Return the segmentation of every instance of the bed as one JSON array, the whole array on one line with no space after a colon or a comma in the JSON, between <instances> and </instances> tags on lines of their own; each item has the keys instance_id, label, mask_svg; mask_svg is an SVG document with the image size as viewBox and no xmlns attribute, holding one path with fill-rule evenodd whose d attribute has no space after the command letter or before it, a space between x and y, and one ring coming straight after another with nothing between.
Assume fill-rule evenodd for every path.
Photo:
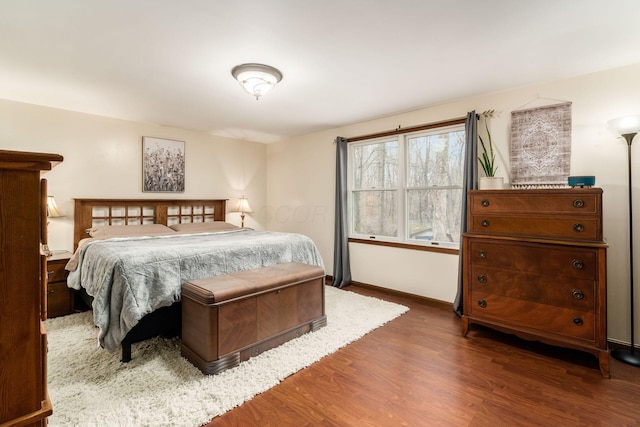
<instances>
[{"instance_id":1,"label":"bed","mask_svg":"<svg viewBox=\"0 0 640 427\"><path fill-rule=\"evenodd\" d=\"M258 231L225 223L226 199L198 200L107 199L75 199L74 240L75 252L67 267L69 271L68 286L90 296L94 322L99 329L98 339L100 346L113 353L122 348L122 362L131 360L131 344L155 336L174 336L180 334L180 286L187 281L288 262L298 262L323 267L322 259L313 241L302 234Z\"/></svg>"}]
</instances>

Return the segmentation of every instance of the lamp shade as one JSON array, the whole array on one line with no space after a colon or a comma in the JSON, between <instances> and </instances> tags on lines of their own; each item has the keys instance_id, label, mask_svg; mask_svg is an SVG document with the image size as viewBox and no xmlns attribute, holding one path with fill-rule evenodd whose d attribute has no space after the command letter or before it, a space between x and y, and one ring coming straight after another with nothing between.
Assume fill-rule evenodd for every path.
<instances>
[{"instance_id":1,"label":"lamp shade","mask_svg":"<svg viewBox=\"0 0 640 427\"><path fill-rule=\"evenodd\" d=\"M243 197L239 198L236 205L235 212L248 213L252 213L253 211L249 204L248 199L243 196Z\"/></svg>"},{"instance_id":2,"label":"lamp shade","mask_svg":"<svg viewBox=\"0 0 640 427\"><path fill-rule=\"evenodd\" d=\"M64 216L58 207L53 196L48 196L47 199L47 217L54 218L62 217Z\"/></svg>"},{"instance_id":3,"label":"lamp shade","mask_svg":"<svg viewBox=\"0 0 640 427\"><path fill-rule=\"evenodd\" d=\"M258 99L274 88L276 84L282 80L282 75L280 71L270 66L261 64L251 63L239 65L233 68L231 72L233 76L240 84L246 92Z\"/></svg>"},{"instance_id":4,"label":"lamp shade","mask_svg":"<svg viewBox=\"0 0 640 427\"><path fill-rule=\"evenodd\" d=\"M630 116L625 116L610 120L608 122L609 127L620 135L633 134L640 132L640 115L632 115Z\"/></svg>"}]
</instances>

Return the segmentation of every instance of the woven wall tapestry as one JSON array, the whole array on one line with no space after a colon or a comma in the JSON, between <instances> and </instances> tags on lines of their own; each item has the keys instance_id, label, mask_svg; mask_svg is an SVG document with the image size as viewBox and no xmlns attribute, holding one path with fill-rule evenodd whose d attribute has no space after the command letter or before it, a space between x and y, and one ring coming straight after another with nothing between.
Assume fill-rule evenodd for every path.
<instances>
[{"instance_id":1,"label":"woven wall tapestry","mask_svg":"<svg viewBox=\"0 0 640 427\"><path fill-rule=\"evenodd\" d=\"M515 111L511 112L511 141L510 152L511 174L511 188L548 188L567 185L570 170L571 148L571 102Z\"/></svg>"}]
</instances>

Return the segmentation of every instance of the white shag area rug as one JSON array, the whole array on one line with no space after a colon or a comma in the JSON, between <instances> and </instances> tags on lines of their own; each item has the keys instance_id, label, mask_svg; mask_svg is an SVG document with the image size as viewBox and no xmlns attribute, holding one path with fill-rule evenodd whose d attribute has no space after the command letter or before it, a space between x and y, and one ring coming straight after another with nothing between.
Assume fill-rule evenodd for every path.
<instances>
[{"instance_id":1,"label":"white shag area rug","mask_svg":"<svg viewBox=\"0 0 640 427\"><path fill-rule=\"evenodd\" d=\"M331 287L325 287L325 306L328 325L317 331L306 334L249 360L234 368L212 376L205 375L180 355L180 340L157 338L133 345L132 361L126 364L119 362L120 354L111 354L97 346L97 329L92 326L92 313L86 312L47 320L48 344L48 386L54 414L49 418L49 426L199 426L276 385L288 376L302 369L408 311L407 307Z\"/></svg>"}]
</instances>

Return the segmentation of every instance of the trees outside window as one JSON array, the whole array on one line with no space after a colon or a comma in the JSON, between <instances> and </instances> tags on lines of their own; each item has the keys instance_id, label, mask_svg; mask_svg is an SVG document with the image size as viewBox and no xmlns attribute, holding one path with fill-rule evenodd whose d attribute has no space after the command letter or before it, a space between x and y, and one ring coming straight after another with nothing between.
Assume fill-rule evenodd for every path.
<instances>
[{"instance_id":1,"label":"trees outside window","mask_svg":"<svg viewBox=\"0 0 640 427\"><path fill-rule=\"evenodd\" d=\"M402 242L411 244L443 246L457 248L459 243L464 153L464 124L405 134L396 134L389 137L363 141L350 145L349 171L350 213L351 220L350 237Z\"/></svg>"}]
</instances>

